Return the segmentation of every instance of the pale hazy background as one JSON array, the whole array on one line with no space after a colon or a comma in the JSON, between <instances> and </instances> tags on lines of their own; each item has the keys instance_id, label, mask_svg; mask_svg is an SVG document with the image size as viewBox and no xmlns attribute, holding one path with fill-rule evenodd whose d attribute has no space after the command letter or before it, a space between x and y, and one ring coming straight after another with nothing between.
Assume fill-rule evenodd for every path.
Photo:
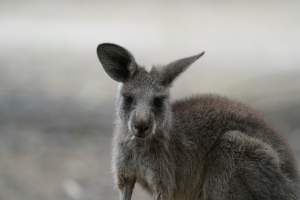
<instances>
[{"instance_id":1,"label":"pale hazy background","mask_svg":"<svg viewBox=\"0 0 300 200\"><path fill-rule=\"evenodd\" d=\"M113 103L117 85L104 72L96 57L96 46L103 42L114 42L127 47L135 56L138 62L149 67L153 64L163 64L178 58L206 51L206 55L184 74L175 84L172 96L176 98L196 93L219 93L245 102L264 113L268 122L285 135L300 160L300 11L300 1L229 1L225 0L205 1L81 1L35 0L18 1L0 0L0 200L109 200L118 199L117 191L113 189L110 170L110 152L112 123L114 112ZM139 191L134 194L134 199L146 199L143 192Z\"/></svg>"}]
</instances>

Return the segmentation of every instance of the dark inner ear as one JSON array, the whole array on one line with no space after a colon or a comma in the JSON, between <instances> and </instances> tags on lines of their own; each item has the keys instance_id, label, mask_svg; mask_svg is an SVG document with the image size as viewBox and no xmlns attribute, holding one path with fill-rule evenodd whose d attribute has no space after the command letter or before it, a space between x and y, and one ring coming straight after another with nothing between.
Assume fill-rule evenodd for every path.
<instances>
[{"instance_id":1,"label":"dark inner ear","mask_svg":"<svg viewBox=\"0 0 300 200\"><path fill-rule=\"evenodd\" d=\"M104 69L109 76L113 79L117 81L122 82L126 81L134 72L136 68L134 59L132 55L124 48L120 46L114 44L108 43L103 43L98 46L97 50L97 54L100 61L103 66Z\"/></svg>"}]
</instances>

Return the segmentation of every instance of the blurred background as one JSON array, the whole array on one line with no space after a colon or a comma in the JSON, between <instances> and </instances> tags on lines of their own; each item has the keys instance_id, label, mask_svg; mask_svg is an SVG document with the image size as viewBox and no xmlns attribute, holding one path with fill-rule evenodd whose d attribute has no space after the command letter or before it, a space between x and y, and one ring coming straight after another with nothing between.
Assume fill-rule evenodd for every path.
<instances>
[{"instance_id":1,"label":"blurred background","mask_svg":"<svg viewBox=\"0 0 300 200\"><path fill-rule=\"evenodd\" d=\"M114 98L117 84L106 75L96 57L96 47L101 42L113 42L126 47L133 53L139 63L149 67L153 64L165 64L175 59L195 54L205 50L207 54L176 81L172 93L173 99L197 93L218 93L247 103L264 114L267 121L287 138L300 164L300 38L300 1L249 1L175 1L115 1L43 0L11 1L0 0L0 200L83 200L118 199L118 193L113 187L110 169L111 136L114 114ZM132 199L150 199L138 187Z\"/></svg>"}]
</instances>

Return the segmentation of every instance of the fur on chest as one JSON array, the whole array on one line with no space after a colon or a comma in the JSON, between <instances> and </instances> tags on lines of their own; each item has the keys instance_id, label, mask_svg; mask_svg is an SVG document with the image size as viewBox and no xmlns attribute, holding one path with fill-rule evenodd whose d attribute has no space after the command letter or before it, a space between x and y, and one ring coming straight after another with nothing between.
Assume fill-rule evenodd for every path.
<instances>
[{"instance_id":1,"label":"fur on chest","mask_svg":"<svg viewBox=\"0 0 300 200\"><path fill-rule=\"evenodd\" d=\"M133 144L127 141L125 142L119 143L119 145L115 147L118 149L113 156L113 167L117 169L117 173L121 174L127 177L136 179L139 184L143 187L149 191L152 191L154 186L162 179L167 177L174 176L174 173L170 172L174 170L173 158L169 155L167 149L159 144L153 142L151 146L145 146L151 144L147 144L143 146L142 144Z\"/></svg>"}]
</instances>

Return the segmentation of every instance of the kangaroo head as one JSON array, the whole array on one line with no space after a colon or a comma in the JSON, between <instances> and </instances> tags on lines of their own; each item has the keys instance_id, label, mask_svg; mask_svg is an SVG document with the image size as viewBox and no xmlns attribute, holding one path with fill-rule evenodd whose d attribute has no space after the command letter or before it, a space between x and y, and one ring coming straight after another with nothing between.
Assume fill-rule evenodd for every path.
<instances>
[{"instance_id":1,"label":"kangaroo head","mask_svg":"<svg viewBox=\"0 0 300 200\"><path fill-rule=\"evenodd\" d=\"M163 132L169 128L171 124L172 114L169 99L169 90L172 83L178 75L184 71L194 62L204 54L204 52L193 56L177 60L159 68L152 67L149 73L142 66L138 65L131 53L124 48L115 44L107 43L103 43L98 46L97 51L98 57L106 73L114 80L120 83L120 87L117 102L118 115L126 129L126 133L140 139L155 135L159 131Z\"/></svg>"}]
</instances>

